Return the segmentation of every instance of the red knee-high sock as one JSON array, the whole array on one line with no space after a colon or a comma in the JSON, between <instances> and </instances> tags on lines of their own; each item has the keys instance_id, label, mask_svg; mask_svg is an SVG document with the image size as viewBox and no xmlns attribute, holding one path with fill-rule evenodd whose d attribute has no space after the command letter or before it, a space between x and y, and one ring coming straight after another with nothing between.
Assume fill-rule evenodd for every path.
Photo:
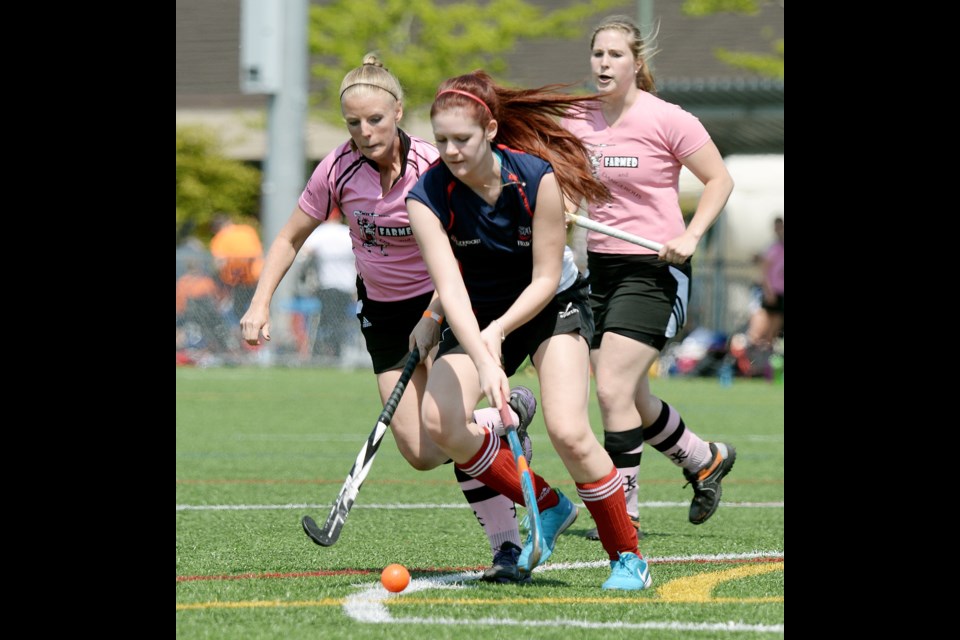
<instances>
[{"instance_id":1,"label":"red knee-high sock","mask_svg":"<svg viewBox=\"0 0 960 640\"><path fill-rule=\"evenodd\" d=\"M627 513L621 478L615 466L607 475L597 481L586 483L576 483L578 495L587 507L596 523L600 539L611 560L617 560L620 552L632 552L641 557L638 547L637 532Z\"/></svg>"},{"instance_id":2,"label":"red knee-high sock","mask_svg":"<svg viewBox=\"0 0 960 640\"><path fill-rule=\"evenodd\" d=\"M518 504L525 504L515 463L513 456L505 442L491 433L489 429L485 429L484 441L479 451L468 462L455 465L468 475L477 479ZM538 508L542 511L557 505L559 498L548 483L531 470L535 493L538 497Z\"/></svg>"}]
</instances>

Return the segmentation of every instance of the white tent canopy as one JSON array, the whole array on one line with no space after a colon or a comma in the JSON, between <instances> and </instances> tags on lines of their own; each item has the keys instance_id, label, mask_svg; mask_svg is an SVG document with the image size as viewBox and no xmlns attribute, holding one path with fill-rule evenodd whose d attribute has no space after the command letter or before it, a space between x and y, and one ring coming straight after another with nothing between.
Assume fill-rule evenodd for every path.
<instances>
[{"instance_id":1,"label":"white tent canopy","mask_svg":"<svg viewBox=\"0 0 960 640\"><path fill-rule=\"evenodd\" d=\"M730 155L724 161L734 180L735 187L717 224L722 225L723 257L729 260L749 260L755 255L764 251L774 240L773 219L784 216L784 155ZM689 170L683 168L680 175L680 194L682 199L699 197L704 187Z\"/></svg>"}]
</instances>

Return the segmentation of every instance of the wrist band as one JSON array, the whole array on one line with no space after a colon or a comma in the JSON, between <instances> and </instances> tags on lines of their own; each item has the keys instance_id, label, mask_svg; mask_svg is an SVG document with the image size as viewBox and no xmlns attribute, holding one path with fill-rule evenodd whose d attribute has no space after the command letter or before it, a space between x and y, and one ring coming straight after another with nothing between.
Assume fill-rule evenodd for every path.
<instances>
[{"instance_id":1,"label":"wrist band","mask_svg":"<svg viewBox=\"0 0 960 640\"><path fill-rule=\"evenodd\" d=\"M492 321L495 322L500 329L501 331L501 342L502 344L505 340L505 333L502 325L499 320L495 319Z\"/></svg>"},{"instance_id":2,"label":"wrist band","mask_svg":"<svg viewBox=\"0 0 960 640\"><path fill-rule=\"evenodd\" d=\"M432 311L428 310L423 312L422 317L426 318L430 318L434 320L438 325L442 324L443 320L443 316Z\"/></svg>"}]
</instances>

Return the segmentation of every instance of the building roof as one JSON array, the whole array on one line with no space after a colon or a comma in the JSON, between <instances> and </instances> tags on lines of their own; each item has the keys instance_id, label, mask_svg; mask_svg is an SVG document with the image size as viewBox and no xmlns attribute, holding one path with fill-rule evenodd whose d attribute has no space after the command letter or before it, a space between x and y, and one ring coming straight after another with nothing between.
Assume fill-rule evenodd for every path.
<instances>
[{"instance_id":1,"label":"building roof","mask_svg":"<svg viewBox=\"0 0 960 640\"><path fill-rule=\"evenodd\" d=\"M782 80L760 80L734 79L730 80L691 81L667 81L658 86L658 95L665 100L682 106L700 119L716 144L722 155L741 154L784 154L784 84Z\"/></svg>"},{"instance_id":2,"label":"building roof","mask_svg":"<svg viewBox=\"0 0 960 640\"><path fill-rule=\"evenodd\" d=\"M660 27L655 41L658 52L652 60L659 97L682 106L699 117L724 155L739 153L783 153L783 80L774 81L722 63L713 52L718 48L741 52L767 52L775 38L783 38L784 23L782 3L764 3L757 16L721 14L695 19L681 14L682 0L648 0ZM241 94L239 78L240 0L177 0L176 94L178 123L197 122L217 127L226 138L228 155L246 159L261 159L266 149L263 121L255 115L266 110L267 96ZM588 42L547 39L521 42L507 58L509 82L524 86L585 81L588 71ZM307 156L317 159L346 138L344 130L311 121L307 134ZM628 2L605 13L637 16L638 2ZM408 130L419 135L432 135L423 123L407 123ZM575 0L527 0L546 7L571 3Z\"/></svg>"}]
</instances>

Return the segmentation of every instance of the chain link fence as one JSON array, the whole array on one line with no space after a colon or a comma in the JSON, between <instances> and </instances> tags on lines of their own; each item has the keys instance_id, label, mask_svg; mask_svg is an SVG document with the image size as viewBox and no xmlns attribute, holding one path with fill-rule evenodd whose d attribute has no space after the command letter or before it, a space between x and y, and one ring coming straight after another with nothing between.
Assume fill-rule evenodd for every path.
<instances>
[{"instance_id":1,"label":"chain link fence","mask_svg":"<svg viewBox=\"0 0 960 640\"><path fill-rule=\"evenodd\" d=\"M290 268L271 306L271 340L259 346L248 346L242 338L239 321L248 308L256 285L224 285L208 254L198 247L177 249L177 294L176 339L177 363L202 366L277 365L281 366L370 367L371 363L365 348L356 315L356 290L323 286L319 273L320 266L311 255L301 254ZM325 264L327 269L347 269L356 276L352 256L337 261L343 264Z\"/></svg>"},{"instance_id":2,"label":"chain link fence","mask_svg":"<svg viewBox=\"0 0 960 640\"><path fill-rule=\"evenodd\" d=\"M255 289L253 285L225 286L219 279L210 258L199 248L177 253L177 292L176 347L178 364L205 366L228 366L251 365L369 368L371 364L356 315L356 291L320 287L317 275L318 266L300 256L285 277L286 299L275 298L271 313L271 341L259 347L248 346L242 339L239 321L249 304ZM687 325L676 340L703 326L727 335L744 330L755 305L757 266L750 262L706 260L695 263ZM350 259L339 268L356 269Z\"/></svg>"}]
</instances>

